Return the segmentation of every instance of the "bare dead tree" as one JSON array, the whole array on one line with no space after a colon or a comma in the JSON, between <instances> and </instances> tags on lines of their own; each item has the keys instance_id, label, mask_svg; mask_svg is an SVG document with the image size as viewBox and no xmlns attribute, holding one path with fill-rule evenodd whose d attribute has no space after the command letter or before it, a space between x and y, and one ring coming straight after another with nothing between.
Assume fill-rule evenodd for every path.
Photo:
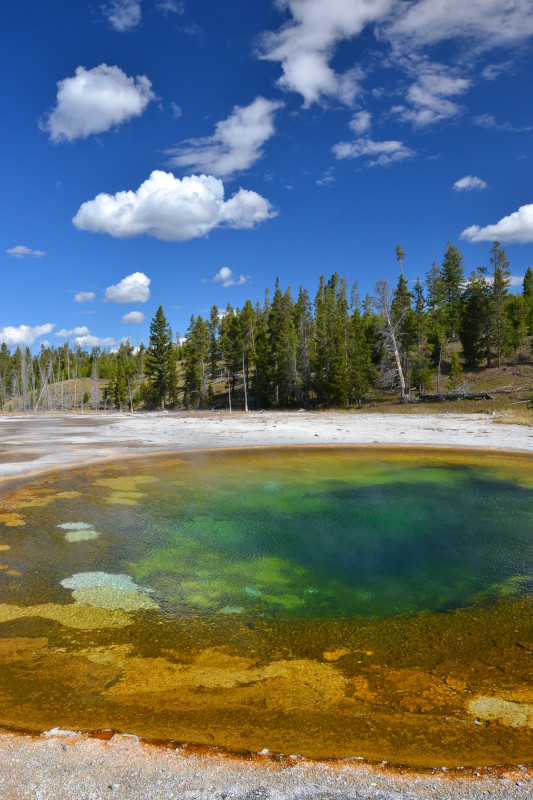
<instances>
[{"instance_id":1,"label":"bare dead tree","mask_svg":"<svg viewBox=\"0 0 533 800\"><path fill-rule=\"evenodd\" d=\"M94 410L99 411L99 406L100 400L98 382L98 370L97 359L96 355L93 361L92 372L92 392L91 403Z\"/></svg>"},{"instance_id":2,"label":"bare dead tree","mask_svg":"<svg viewBox=\"0 0 533 800\"><path fill-rule=\"evenodd\" d=\"M392 306L393 292L390 284L388 280L381 278L377 282L375 288L376 295L373 299L374 305L383 318L384 326L384 348L389 357L393 359L400 387L400 402L405 403L409 402L409 395L401 362L398 344L397 335L398 328L402 321L403 315L395 322L392 317Z\"/></svg>"}]
</instances>

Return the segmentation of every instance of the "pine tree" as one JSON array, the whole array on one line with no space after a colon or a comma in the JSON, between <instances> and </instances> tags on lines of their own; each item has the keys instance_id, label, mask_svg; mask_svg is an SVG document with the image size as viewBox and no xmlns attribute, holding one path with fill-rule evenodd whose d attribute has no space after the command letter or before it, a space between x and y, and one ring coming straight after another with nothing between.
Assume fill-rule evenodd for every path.
<instances>
[{"instance_id":1,"label":"pine tree","mask_svg":"<svg viewBox=\"0 0 533 800\"><path fill-rule=\"evenodd\" d=\"M523 284L524 313L526 326L529 333L533 334L533 270L529 267L528 267L525 274Z\"/></svg>"},{"instance_id":2,"label":"pine tree","mask_svg":"<svg viewBox=\"0 0 533 800\"><path fill-rule=\"evenodd\" d=\"M173 351L172 336L172 330L166 319L162 306L159 307L150 325L150 333L149 344L146 355L146 370L149 380L149 391L151 400L163 410L167 401L174 401L177 392L176 385L176 365Z\"/></svg>"},{"instance_id":3,"label":"pine tree","mask_svg":"<svg viewBox=\"0 0 533 800\"><path fill-rule=\"evenodd\" d=\"M370 314L362 314L358 305L354 304L350 321L349 352L349 401L360 407L377 375L377 371L372 361L372 338L373 325Z\"/></svg>"},{"instance_id":4,"label":"pine tree","mask_svg":"<svg viewBox=\"0 0 533 800\"><path fill-rule=\"evenodd\" d=\"M463 257L459 249L448 241L448 245L442 265L442 282L444 299L447 315L447 319L449 338L453 341L459 328L462 315L462 295L464 280L464 274Z\"/></svg>"},{"instance_id":5,"label":"pine tree","mask_svg":"<svg viewBox=\"0 0 533 800\"><path fill-rule=\"evenodd\" d=\"M510 284L510 268L505 252L498 241L494 241L491 251L492 283L490 295L489 311L490 321L490 344L496 352L498 368L501 368L502 359L504 355L510 351L511 343L511 326L507 311L508 297L508 288Z\"/></svg>"},{"instance_id":6,"label":"pine tree","mask_svg":"<svg viewBox=\"0 0 533 800\"><path fill-rule=\"evenodd\" d=\"M242 353L243 386L245 403L245 411L248 411L248 403L250 387L250 369L255 359L255 339L256 335L255 326L256 318L253 306L248 299L238 317L239 333L239 340L241 345Z\"/></svg>"},{"instance_id":7,"label":"pine tree","mask_svg":"<svg viewBox=\"0 0 533 800\"><path fill-rule=\"evenodd\" d=\"M487 320L489 316L489 297L490 287L486 279L486 268L478 267L476 271L472 273L465 288L462 299L464 310L460 330L460 338L466 363L471 367L477 367L486 354L487 348Z\"/></svg>"},{"instance_id":8,"label":"pine tree","mask_svg":"<svg viewBox=\"0 0 533 800\"><path fill-rule=\"evenodd\" d=\"M429 318L428 323L428 342L431 363L436 374L437 381L436 392L440 393L440 381L442 361L447 349L448 339L447 309L445 303L445 291L443 275L441 270L434 261L426 276L427 302Z\"/></svg>"},{"instance_id":9,"label":"pine tree","mask_svg":"<svg viewBox=\"0 0 533 800\"><path fill-rule=\"evenodd\" d=\"M417 385L419 395L424 391L430 380L430 376L429 361L427 349L427 327L428 321L425 309L425 303L422 285L418 277L414 289L415 306L413 311L414 329L416 340L411 363L411 380L412 384Z\"/></svg>"},{"instance_id":10,"label":"pine tree","mask_svg":"<svg viewBox=\"0 0 533 800\"><path fill-rule=\"evenodd\" d=\"M219 310L215 304L211 309L208 323L209 353L209 372L212 381L215 378L217 370L218 363L220 356L218 340L217 339L219 330L220 320Z\"/></svg>"},{"instance_id":11,"label":"pine tree","mask_svg":"<svg viewBox=\"0 0 533 800\"><path fill-rule=\"evenodd\" d=\"M192 315L190 324L186 334L186 339L184 348L185 364L185 388L191 406L205 406L207 396L208 380L209 338L209 329L208 324L200 315L196 318Z\"/></svg>"},{"instance_id":12,"label":"pine tree","mask_svg":"<svg viewBox=\"0 0 533 800\"><path fill-rule=\"evenodd\" d=\"M295 308L295 325L298 339L297 368L302 380L302 392L305 405L309 402L309 396L311 381L311 364L313 356L313 346L314 324L311 303L307 290L300 287L298 299Z\"/></svg>"},{"instance_id":13,"label":"pine tree","mask_svg":"<svg viewBox=\"0 0 533 800\"><path fill-rule=\"evenodd\" d=\"M448 384L451 390L458 388L459 386L463 384L463 369L460 363L459 358L457 351L453 351L450 367L449 379Z\"/></svg>"}]
</instances>

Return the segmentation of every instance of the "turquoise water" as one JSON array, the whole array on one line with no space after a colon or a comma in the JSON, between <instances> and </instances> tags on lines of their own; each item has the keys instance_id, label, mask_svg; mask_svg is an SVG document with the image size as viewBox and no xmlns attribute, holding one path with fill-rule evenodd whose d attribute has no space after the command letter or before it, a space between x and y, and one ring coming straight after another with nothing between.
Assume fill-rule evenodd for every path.
<instances>
[{"instance_id":1,"label":"turquoise water","mask_svg":"<svg viewBox=\"0 0 533 800\"><path fill-rule=\"evenodd\" d=\"M149 584L166 603L225 613L248 613L296 618L394 614L421 611L437 612L533 589L533 491L514 482L486 475L476 467L406 467L381 473L353 475L329 475L325 463L321 475L306 485L286 472L275 480L264 480L259 464L255 476L248 475L245 489L229 478L215 486L198 486L193 497L176 505L175 498L166 498L157 509L157 524L168 542L129 564L135 578Z\"/></svg>"},{"instance_id":2,"label":"turquoise water","mask_svg":"<svg viewBox=\"0 0 533 800\"><path fill-rule=\"evenodd\" d=\"M368 450L327 450L253 451L134 461L124 464L61 475L59 488L73 496L44 505L23 504L24 526L6 529L5 536L11 536L10 566L24 573L24 580L0 583L0 603L70 602L77 575L88 573L121 575L131 591L132 581L167 615L180 617L198 614L250 615L293 619L392 615L413 612L438 612L527 592L533 588L533 481L529 460L506 467L478 456L430 456L415 452L370 454ZM55 475L34 485L52 498L60 480ZM90 580L82 577L81 589L95 588ZM24 491L32 493L31 481Z\"/></svg>"}]
</instances>

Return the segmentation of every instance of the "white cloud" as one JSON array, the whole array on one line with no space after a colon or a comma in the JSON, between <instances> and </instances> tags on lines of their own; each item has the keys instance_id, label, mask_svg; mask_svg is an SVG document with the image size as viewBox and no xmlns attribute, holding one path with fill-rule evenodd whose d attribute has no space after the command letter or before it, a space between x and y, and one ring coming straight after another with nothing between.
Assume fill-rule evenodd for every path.
<instances>
[{"instance_id":1,"label":"white cloud","mask_svg":"<svg viewBox=\"0 0 533 800\"><path fill-rule=\"evenodd\" d=\"M349 124L350 129L359 136L369 131L371 127L371 114L367 111L363 110L355 114L352 118Z\"/></svg>"},{"instance_id":2,"label":"white cloud","mask_svg":"<svg viewBox=\"0 0 533 800\"><path fill-rule=\"evenodd\" d=\"M119 32L124 32L129 31L136 27L140 24L142 16L141 11L141 4L140 0L110 0L107 5L103 7L103 11L108 21L115 30Z\"/></svg>"},{"instance_id":3,"label":"white cloud","mask_svg":"<svg viewBox=\"0 0 533 800\"><path fill-rule=\"evenodd\" d=\"M367 138L363 138L350 142L340 142L333 147L333 151L337 159L372 157L368 164L370 166L389 166L394 163L400 161L413 157L416 153L400 141L391 140L389 141L377 141Z\"/></svg>"},{"instance_id":4,"label":"white cloud","mask_svg":"<svg viewBox=\"0 0 533 800\"><path fill-rule=\"evenodd\" d=\"M126 324L140 324L145 321L145 316L143 312L139 311L132 311L122 316L121 323Z\"/></svg>"},{"instance_id":5,"label":"white cloud","mask_svg":"<svg viewBox=\"0 0 533 800\"><path fill-rule=\"evenodd\" d=\"M142 303L146 302L150 296L150 291L149 286L152 280L143 273L137 272L123 278L117 285L109 286L105 292L104 302L113 302L121 304L141 302Z\"/></svg>"},{"instance_id":6,"label":"white cloud","mask_svg":"<svg viewBox=\"0 0 533 800\"><path fill-rule=\"evenodd\" d=\"M212 280L215 282L222 282L223 287L240 286L249 283L251 279L250 275L245 276L241 274L238 278L229 267L222 267Z\"/></svg>"},{"instance_id":7,"label":"white cloud","mask_svg":"<svg viewBox=\"0 0 533 800\"><path fill-rule=\"evenodd\" d=\"M249 106L243 107L236 106L228 118L217 123L215 127L215 132L212 136L188 140L167 152L171 157L169 163L174 166L200 172L204 172L219 177L226 177L248 168L262 156L261 146L274 134L273 116L276 110L282 107L284 103L267 100L258 96Z\"/></svg>"},{"instance_id":8,"label":"white cloud","mask_svg":"<svg viewBox=\"0 0 533 800\"><path fill-rule=\"evenodd\" d=\"M457 191L461 191L482 190L487 188L488 184L482 179L476 176L468 175L458 180L453 184L453 188Z\"/></svg>"},{"instance_id":9,"label":"white cloud","mask_svg":"<svg viewBox=\"0 0 533 800\"><path fill-rule=\"evenodd\" d=\"M462 106L450 99L458 96L466 92L471 82L467 79L446 74L446 68L441 65L429 63L423 65L417 64L417 72L423 71L408 89L406 98L410 107L401 107L394 109L400 115L403 120L412 122L415 127L424 127L455 116L462 111Z\"/></svg>"},{"instance_id":10,"label":"white cloud","mask_svg":"<svg viewBox=\"0 0 533 800\"><path fill-rule=\"evenodd\" d=\"M182 117L182 109L179 105L172 101L170 105L174 118L178 119Z\"/></svg>"},{"instance_id":11,"label":"white cloud","mask_svg":"<svg viewBox=\"0 0 533 800\"><path fill-rule=\"evenodd\" d=\"M6 326L0 327L0 343L4 343L8 346L30 346L35 340L35 339L52 331L55 325L50 323L36 326L21 325L17 327L11 326Z\"/></svg>"},{"instance_id":12,"label":"white cloud","mask_svg":"<svg viewBox=\"0 0 533 800\"><path fill-rule=\"evenodd\" d=\"M85 335L74 338L74 345L84 348L82 347L113 347L116 343L115 339L108 337L102 338L92 335Z\"/></svg>"},{"instance_id":13,"label":"white cloud","mask_svg":"<svg viewBox=\"0 0 533 800\"><path fill-rule=\"evenodd\" d=\"M90 291L86 292L82 291L75 294L74 298L75 302L81 303L86 302L91 302L95 300L95 293Z\"/></svg>"},{"instance_id":14,"label":"white cloud","mask_svg":"<svg viewBox=\"0 0 533 800\"><path fill-rule=\"evenodd\" d=\"M357 90L358 71L352 71L340 76L329 66L338 42L357 36L367 25L384 17L393 5L393 0L298 0L277 0L276 4L280 10L290 12L292 19L275 32L264 33L262 40L262 59L281 62L283 74L278 82L281 87L302 94L306 108L326 96L336 97L347 103L352 103Z\"/></svg>"},{"instance_id":15,"label":"white cloud","mask_svg":"<svg viewBox=\"0 0 533 800\"><path fill-rule=\"evenodd\" d=\"M87 69L82 66L76 67L75 76L58 81L58 88L55 108L40 123L41 129L47 131L54 142L71 141L80 138L84 139L92 134L105 132L129 119L142 115L148 104L155 96L151 89L151 83L146 76L129 77L117 66L109 66L104 63L92 69Z\"/></svg>"},{"instance_id":16,"label":"white cloud","mask_svg":"<svg viewBox=\"0 0 533 800\"><path fill-rule=\"evenodd\" d=\"M164 13L173 13L181 15L185 12L185 7L183 2L177 2L177 0L158 0L157 5L158 10Z\"/></svg>"},{"instance_id":17,"label":"white cloud","mask_svg":"<svg viewBox=\"0 0 533 800\"><path fill-rule=\"evenodd\" d=\"M533 204L529 204L520 207L518 210L503 218L497 223L483 227L475 225L466 228L461 234L461 238L466 239L471 242L492 241L496 240L510 244L517 243L522 244L533 243Z\"/></svg>"},{"instance_id":18,"label":"white cloud","mask_svg":"<svg viewBox=\"0 0 533 800\"><path fill-rule=\"evenodd\" d=\"M11 256L17 258L22 258L30 256L37 258L40 258L46 255L45 251L37 250L33 250L23 245L18 245L14 247L7 250L6 253Z\"/></svg>"},{"instance_id":19,"label":"white cloud","mask_svg":"<svg viewBox=\"0 0 533 800\"><path fill-rule=\"evenodd\" d=\"M488 48L499 45L510 45L525 39L533 34L533 18L530 0L434 0L420 0L416 2L397 4L392 22L387 31L389 37L407 39L416 45L428 45L454 38L465 38L473 40L482 48Z\"/></svg>"},{"instance_id":20,"label":"white cloud","mask_svg":"<svg viewBox=\"0 0 533 800\"><path fill-rule=\"evenodd\" d=\"M54 334L55 337L60 338L70 339L74 337L84 336L90 334L89 330L85 325L80 327L76 327L72 329L61 329Z\"/></svg>"},{"instance_id":21,"label":"white cloud","mask_svg":"<svg viewBox=\"0 0 533 800\"><path fill-rule=\"evenodd\" d=\"M508 72L511 66L511 62L505 62L498 64L487 64L482 70L480 74L483 79L491 81L496 79L502 74Z\"/></svg>"},{"instance_id":22,"label":"white cloud","mask_svg":"<svg viewBox=\"0 0 533 800\"><path fill-rule=\"evenodd\" d=\"M156 170L136 191L121 191L114 195L102 194L82 205L72 221L78 229L108 234L117 237L130 237L145 234L167 241L183 241L204 236L217 227L250 228L276 215L268 200L256 193L242 188L228 201L224 201L224 186L221 180L209 175L193 175L178 179L170 173Z\"/></svg>"},{"instance_id":23,"label":"white cloud","mask_svg":"<svg viewBox=\"0 0 533 800\"><path fill-rule=\"evenodd\" d=\"M493 114L483 114L475 117L473 120L474 124L484 128L518 133L527 132L533 130L533 125L514 126L508 122L498 122Z\"/></svg>"},{"instance_id":24,"label":"white cloud","mask_svg":"<svg viewBox=\"0 0 533 800\"><path fill-rule=\"evenodd\" d=\"M320 178L315 181L318 186L327 186L332 184L335 182L334 169L329 167L324 173L321 178Z\"/></svg>"}]
</instances>

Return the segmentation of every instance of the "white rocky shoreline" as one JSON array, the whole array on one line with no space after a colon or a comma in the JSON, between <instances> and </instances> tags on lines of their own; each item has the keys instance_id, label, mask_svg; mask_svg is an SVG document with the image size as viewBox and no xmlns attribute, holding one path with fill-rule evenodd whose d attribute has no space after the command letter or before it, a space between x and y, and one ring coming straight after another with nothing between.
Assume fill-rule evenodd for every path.
<instances>
[{"instance_id":1,"label":"white rocky shoreline","mask_svg":"<svg viewBox=\"0 0 533 800\"><path fill-rule=\"evenodd\" d=\"M40 736L4 732L0 734L0 796L6 800L98 800L109 797L124 800L279 800L353 800L373 798L380 800L474 800L529 800L533 792L533 771L527 767L416 771L349 760L333 762L317 762L296 758L276 759L265 753L250 759L224 755L218 752L152 745L120 734L104 740L56 731ZM345 412L267 412L235 413L183 412L91 415L52 414L0 415L0 480L21 477L44 470L80 466L91 462L161 451L264 446L316 445L386 445L467 448L533 453L533 428L501 423L486 414L396 414Z\"/></svg>"},{"instance_id":2,"label":"white rocky shoreline","mask_svg":"<svg viewBox=\"0 0 533 800\"><path fill-rule=\"evenodd\" d=\"M189 412L85 414L51 414L0 415L0 478L22 475L40 470L82 465L90 462L164 450L194 450L262 446L318 445L385 445L471 448L533 452L533 428L515 424L503 424L496 418L486 414L401 414L342 412L298 412Z\"/></svg>"}]
</instances>

